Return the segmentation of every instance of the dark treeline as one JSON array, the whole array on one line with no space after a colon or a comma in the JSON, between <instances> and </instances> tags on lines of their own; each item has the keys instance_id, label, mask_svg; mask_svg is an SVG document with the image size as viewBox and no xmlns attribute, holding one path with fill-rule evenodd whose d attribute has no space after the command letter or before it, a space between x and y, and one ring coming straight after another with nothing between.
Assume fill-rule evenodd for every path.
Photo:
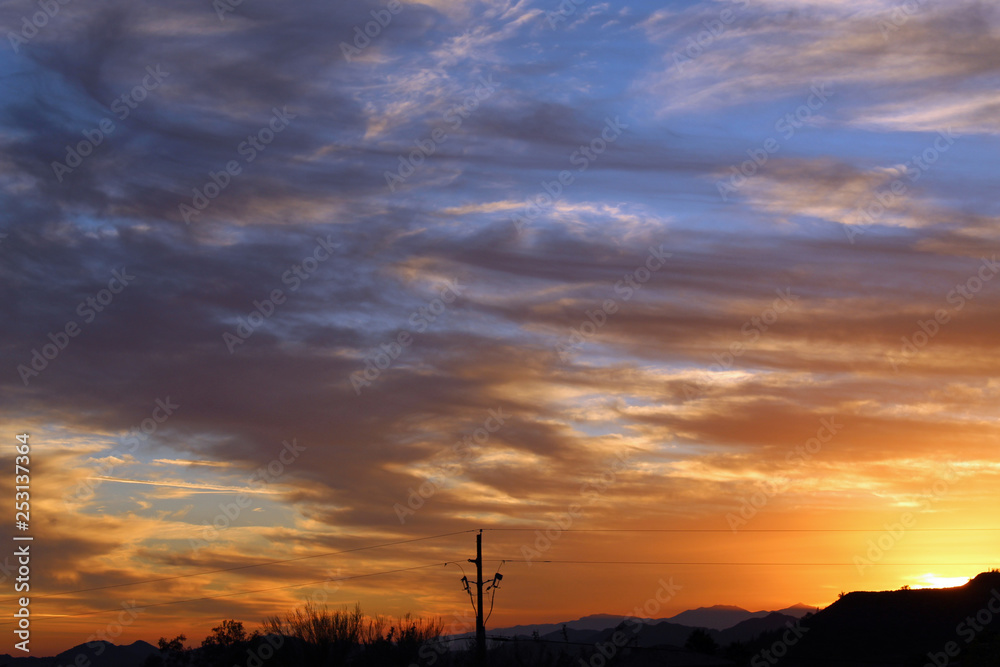
<instances>
[{"instance_id":1,"label":"dark treeline","mask_svg":"<svg viewBox=\"0 0 1000 667\"><path fill-rule=\"evenodd\" d=\"M371 666L398 665L462 664L450 661L448 642L441 637L443 623L438 619L413 618L409 615L394 619L382 615L370 616L364 614L358 604L352 609L337 610L321 609L308 605L282 616L268 617L257 631L248 632L241 621L224 620L196 647L185 647L186 635L180 635L172 639L159 638L159 655L152 655L142 667L308 667L315 665Z\"/></svg>"}]
</instances>

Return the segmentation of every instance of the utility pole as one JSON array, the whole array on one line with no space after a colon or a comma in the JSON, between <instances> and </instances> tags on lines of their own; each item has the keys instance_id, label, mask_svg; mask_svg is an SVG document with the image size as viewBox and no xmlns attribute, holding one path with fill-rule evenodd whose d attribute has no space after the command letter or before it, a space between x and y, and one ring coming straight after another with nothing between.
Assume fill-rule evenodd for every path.
<instances>
[{"instance_id":1,"label":"utility pole","mask_svg":"<svg viewBox=\"0 0 1000 667\"><path fill-rule=\"evenodd\" d=\"M482 529L477 535L477 555L476 559L468 559L470 563L475 563L477 571L477 578L476 582L477 590L477 598L476 639L476 656L477 664L481 665L485 665L486 652L486 641L483 606L483 579L482 566L483 562L482 555Z\"/></svg>"}]
</instances>

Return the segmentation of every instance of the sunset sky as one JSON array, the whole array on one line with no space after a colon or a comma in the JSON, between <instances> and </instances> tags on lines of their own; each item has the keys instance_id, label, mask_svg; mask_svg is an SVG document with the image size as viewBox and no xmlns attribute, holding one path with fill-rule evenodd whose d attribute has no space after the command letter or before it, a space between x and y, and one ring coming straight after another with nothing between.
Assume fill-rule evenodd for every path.
<instances>
[{"instance_id":1,"label":"sunset sky","mask_svg":"<svg viewBox=\"0 0 1000 667\"><path fill-rule=\"evenodd\" d=\"M0 310L3 542L12 546L14 434L31 434L32 655L51 655L103 633L118 644L185 633L195 645L224 617L257 624L310 601L388 614L441 615L447 626L472 610L459 578L474 575L475 531L482 528L487 575L504 574L488 628L636 611L671 581L680 588L653 616L719 603L761 609L830 604L843 591L957 583L1000 563L1000 433L999 160L1000 7L966 0L741 0L609 3L590 0L264 1L1 0L0 5ZM2 549L4 653L12 653L13 550ZM118 631L123 604L139 608Z\"/></svg>"}]
</instances>

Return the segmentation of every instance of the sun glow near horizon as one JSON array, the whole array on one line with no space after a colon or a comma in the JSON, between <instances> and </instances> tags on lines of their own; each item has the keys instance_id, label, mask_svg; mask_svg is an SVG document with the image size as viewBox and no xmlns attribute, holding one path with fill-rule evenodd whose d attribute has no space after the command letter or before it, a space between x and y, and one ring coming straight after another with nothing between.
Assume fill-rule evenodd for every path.
<instances>
[{"instance_id":1,"label":"sun glow near horizon","mask_svg":"<svg viewBox=\"0 0 1000 667\"><path fill-rule=\"evenodd\" d=\"M939 576L932 573L919 576L917 585L912 585L911 588L918 589L935 589L961 587L971 581L972 577L949 577Z\"/></svg>"}]
</instances>

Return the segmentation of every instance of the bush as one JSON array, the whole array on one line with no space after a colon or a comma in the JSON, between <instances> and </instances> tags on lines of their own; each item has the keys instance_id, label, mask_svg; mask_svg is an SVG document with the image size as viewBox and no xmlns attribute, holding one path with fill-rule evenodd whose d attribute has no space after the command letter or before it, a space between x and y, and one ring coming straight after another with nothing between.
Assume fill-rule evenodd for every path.
<instances>
[{"instance_id":1,"label":"bush","mask_svg":"<svg viewBox=\"0 0 1000 667\"><path fill-rule=\"evenodd\" d=\"M443 630L443 622L439 619L414 618L409 614L394 620L382 615L364 616L358 603L352 609L330 610L324 606L321 610L308 603L304 608L298 608L283 617L269 616L263 623L263 633L277 634L290 638L297 664L407 664L417 662L425 645L439 638Z\"/></svg>"}]
</instances>

